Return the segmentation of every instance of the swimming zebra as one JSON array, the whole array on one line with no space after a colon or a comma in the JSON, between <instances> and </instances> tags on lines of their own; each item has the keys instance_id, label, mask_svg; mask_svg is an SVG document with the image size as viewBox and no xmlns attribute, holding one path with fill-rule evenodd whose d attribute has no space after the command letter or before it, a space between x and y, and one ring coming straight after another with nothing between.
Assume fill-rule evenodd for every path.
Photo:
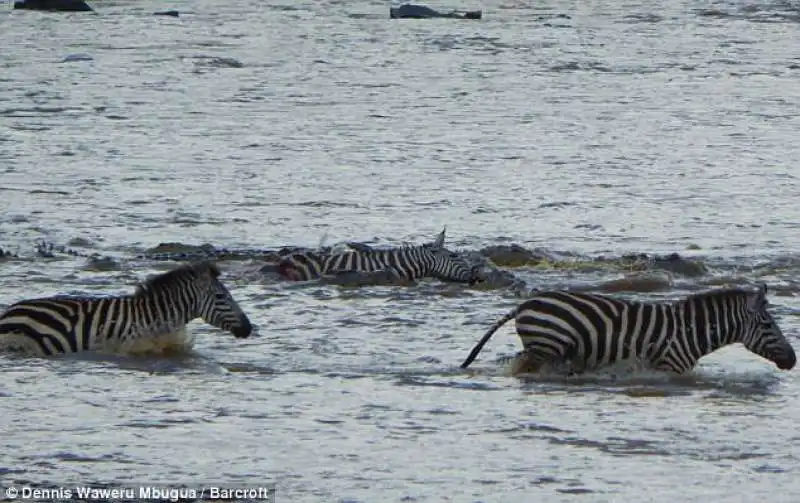
<instances>
[{"instance_id":1,"label":"swimming zebra","mask_svg":"<svg viewBox=\"0 0 800 503\"><path fill-rule=\"evenodd\" d=\"M568 364L575 373L630 359L638 360L654 369L682 373L690 371L701 357L729 344L741 343L750 351L771 361L781 370L790 370L797 364L795 351L768 311L767 288L764 284L756 293L737 288L706 291L672 302L638 302L621 300L601 295L560 291L540 292L517 307L493 325L472 350L460 367L465 368L471 364L495 331L514 318L517 332L522 341L523 349L518 355L516 369L535 372L543 364Z\"/></svg>"},{"instance_id":2,"label":"swimming zebra","mask_svg":"<svg viewBox=\"0 0 800 503\"><path fill-rule=\"evenodd\" d=\"M20 301L10 306L0 317L0 349L23 354L43 356L86 351L123 351L149 341L160 342L183 330L188 322L199 318L216 327L230 332L237 338L249 337L253 329L250 321L238 305L228 290L219 280L220 270L208 261L179 267L148 279L138 285L133 294L105 297L59 295Z\"/></svg>"},{"instance_id":3,"label":"swimming zebra","mask_svg":"<svg viewBox=\"0 0 800 503\"><path fill-rule=\"evenodd\" d=\"M371 273L381 271L389 271L400 280L413 281L426 277L432 277L444 280L469 283L471 285L481 281L480 266L471 267L463 256L445 249L444 244L446 228L442 230L434 242L421 245L384 249L374 249L367 245L356 243L348 243L350 250L340 253L324 253L311 251L291 254L279 261L277 268L278 273L285 278L296 281L307 281L326 276L349 272Z\"/></svg>"}]
</instances>

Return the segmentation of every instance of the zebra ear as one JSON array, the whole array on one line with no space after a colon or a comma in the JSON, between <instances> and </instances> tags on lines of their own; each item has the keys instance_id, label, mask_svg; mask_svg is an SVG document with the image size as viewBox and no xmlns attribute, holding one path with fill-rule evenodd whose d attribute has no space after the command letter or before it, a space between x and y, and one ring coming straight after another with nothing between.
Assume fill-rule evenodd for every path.
<instances>
[{"instance_id":1,"label":"zebra ear","mask_svg":"<svg viewBox=\"0 0 800 503\"><path fill-rule=\"evenodd\" d=\"M432 248L439 249L444 248L445 239L446 227L447 226L445 226L442 231L438 234L436 239L435 240L432 244Z\"/></svg>"},{"instance_id":2,"label":"zebra ear","mask_svg":"<svg viewBox=\"0 0 800 503\"><path fill-rule=\"evenodd\" d=\"M748 295L747 300L747 309L752 312L758 311L768 304L767 297L767 287L766 282L759 287L757 291Z\"/></svg>"}]
</instances>

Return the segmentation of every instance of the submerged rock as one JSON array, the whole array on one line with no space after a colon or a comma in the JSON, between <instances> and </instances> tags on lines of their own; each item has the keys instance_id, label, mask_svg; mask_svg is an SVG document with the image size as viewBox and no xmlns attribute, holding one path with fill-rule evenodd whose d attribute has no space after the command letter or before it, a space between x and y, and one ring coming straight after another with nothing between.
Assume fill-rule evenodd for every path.
<instances>
[{"instance_id":1,"label":"submerged rock","mask_svg":"<svg viewBox=\"0 0 800 503\"><path fill-rule=\"evenodd\" d=\"M404 4L395 8L390 7L390 19L419 19L442 18L465 19L481 19L482 15L482 11L478 10L474 11L453 11L445 13L437 11L424 5Z\"/></svg>"},{"instance_id":2,"label":"submerged rock","mask_svg":"<svg viewBox=\"0 0 800 503\"><path fill-rule=\"evenodd\" d=\"M621 278L609 280L595 286L587 287L586 290L610 293L627 292L650 292L667 291L671 289L674 282L669 272L663 271L648 271L627 275Z\"/></svg>"},{"instance_id":3,"label":"submerged rock","mask_svg":"<svg viewBox=\"0 0 800 503\"><path fill-rule=\"evenodd\" d=\"M649 256L645 254L633 254L623 255L619 260L624 264L636 265L641 269L657 269L684 276L691 277L696 277L704 275L708 272L707 266L700 261L692 260L682 257L677 253L673 253L665 256Z\"/></svg>"},{"instance_id":4,"label":"submerged rock","mask_svg":"<svg viewBox=\"0 0 800 503\"><path fill-rule=\"evenodd\" d=\"M83 53L73 54L68 55L61 60L62 63L74 62L89 61L93 61L93 57L91 55Z\"/></svg>"},{"instance_id":5,"label":"submerged rock","mask_svg":"<svg viewBox=\"0 0 800 503\"><path fill-rule=\"evenodd\" d=\"M495 265L499 267L507 267L511 268L516 267L534 266L544 262L550 261L550 258L543 254L539 254L516 244L510 245L500 245L490 246L481 250L481 254L487 258Z\"/></svg>"},{"instance_id":6,"label":"submerged rock","mask_svg":"<svg viewBox=\"0 0 800 503\"><path fill-rule=\"evenodd\" d=\"M519 278L511 272L497 268L486 267L481 272L481 281L473 287L482 290L488 290L505 288L509 288L513 291L521 290L527 287L526 283L523 279Z\"/></svg>"},{"instance_id":7,"label":"submerged rock","mask_svg":"<svg viewBox=\"0 0 800 503\"><path fill-rule=\"evenodd\" d=\"M657 256L653 258L653 262L656 267L673 273L691 277L695 277L704 275L708 272L708 268L703 262L684 258L677 253L674 253L667 256Z\"/></svg>"},{"instance_id":8,"label":"submerged rock","mask_svg":"<svg viewBox=\"0 0 800 503\"><path fill-rule=\"evenodd\" d=\"M106 256L99 256L95 257L92 257L88 259L86 264L82 270L95 272L110 271L116 271L121 269L121 263L112 257Z\"/></svg>"},{"instance_id":9,"label":"submerged rock","mask_svg":"<svg viewBox=\"0 0 800 503\"><path fill-rule=\"evenodd\" d=\"M165 243L160 243L156 246L145 251L144 254L165 254L195 252L211 252L215 251L214 246L208 243L200 245L190 245L177 242L169 242Z\"/></svg>"},{"instance_id":10,"label":"submerged rock","mask_svg":"<svg viewBox=\"0 0 800 503\"><path fill-rule=\"evenodd\" d=\"M82 0L18 0L14 2L14 9L52 11L76 12L94 11L87 3Z\"/></svg>"}]
</instances>

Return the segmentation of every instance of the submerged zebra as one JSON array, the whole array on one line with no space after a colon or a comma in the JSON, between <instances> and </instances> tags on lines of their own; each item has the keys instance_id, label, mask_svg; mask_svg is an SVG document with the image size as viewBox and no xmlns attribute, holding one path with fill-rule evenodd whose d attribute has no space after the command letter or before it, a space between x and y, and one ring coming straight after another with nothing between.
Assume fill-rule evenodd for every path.
<instances>
[{"instance_id":1,"label":"submerged zebra","mask_svg":"<svg viewBox=\"0 0 800 503\"><path fill-rule=\"evenodd\" d=\"M148 279L138 285L133 294L107 297L58 295L50 297L24 300L11 305L0 317L0 349L28 355L45 356L86 351L125 351L147 342L158 343L184 330L187 323L198 318L239 338L249 338L253 329L250 321L219 278L220 272L216 265L207 261L179 267Z\"/></svg>"},{"instance_id":2,"label":"submerged zebra","mask_svg":"<svg viewBox=\"0 0 800 503\"><path fill-rule=\"evenodd\" d=\"M280 275L293 281L307 281L330 275L348 272L372 273L379 271L390 271L400 280L413 281L426 277L432 277L443 280L474 284L482 280L479 266L471 267L464 257L448 250L444 246L446 228L443 229L434 242L421 245L386 249L375 249L359 243L347 243L351 250L341 253L329 253L309 252L289 254L278 263L277 269Z\"/></svg>"},{"instance_id":3,"label":"submerged zebra","mask_svg":"<svg viewBox=\"0 0 800 503\"><path fill-rule=\"evenodd\" d=\"M515 371L533 372L547 364L567 364L575 373L634 358L654 369L682 373L690 371L701 357L729 344L741 343L750 351L771 361L781 370L790 370L797 364L795 351L768 311L767 288L764 284L755 292L738 289L721 289L699 293L673 302L634 302L593 294L558 291L543 292L524 302L493 325L472 350L460 367L465 368L471 364L494 332L511 319L515 319L517 333L522 340L523 351L518 354Z\"/></svg>"}]
</instances>

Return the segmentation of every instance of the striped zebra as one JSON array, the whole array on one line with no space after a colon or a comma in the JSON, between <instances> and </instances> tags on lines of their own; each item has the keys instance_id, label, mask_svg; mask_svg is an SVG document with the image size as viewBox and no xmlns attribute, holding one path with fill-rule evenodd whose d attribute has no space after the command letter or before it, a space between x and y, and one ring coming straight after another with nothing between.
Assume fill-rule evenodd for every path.
<instances>
[{"instance_id":1,"label":"striped zebra","mask_svg":"<svg viewBox=\"0 0 800 503\"><path fill-rule=\"evenodd\" d=\"M567 365L574 374L624 360L638 360L651 368L680 374L690 371L701 357L729 344L741 343L750 351L771 361L781 370L790 370L796 365L796 353L768 311L767 288L765 284L755 292L738 289L719 289L696 294L672 302L638 302L621 300L601 295L560 291L540 292L517 307L493 325L472 350L460 368L468 368L495 331L510 320L515 318L516 330L524 345L515 362L515 371L536 371L543 365Z\"/></svg>"},{"instance_id":2,"label":"striped zebra","mask_svg":"<svg viewBox=\"0 0 800 503\"><path fill-rule=\"evenodd\" d=\"M179 267L148 279L138 285L133 294L107 297L59 295L20 301L10 306L0 317L0 349L28 355L46 356L87 351L124 351L148 342L158 343L167 340L176 333L181 333L189 322L198 318L239 338L250 337L252 330L251 322L219 279L220 272L216 265L207 261Z\"/></svg>"},{"instance_id":3,"label":"striped zebra","mask_svg":"<svg viewBox=\"0 0 800 503\"><path fill-rule=\"evenodd\" d=\"M479 266L471 267L464 257L448 250L444 246L446 228L442 230L434 242L421 245L386 249L375 249L361 243L348 243L350 250L340 253L323 253L311 251L291 254L283 258L277 265L277 271L281 276L294 281L307 281L326 276L349 272L371 273L381 271L389 271L400 280L413 281L426 277L432 277L442 280L468 283L472 285L482 280Z\"/></svg>"}]
</instances>

